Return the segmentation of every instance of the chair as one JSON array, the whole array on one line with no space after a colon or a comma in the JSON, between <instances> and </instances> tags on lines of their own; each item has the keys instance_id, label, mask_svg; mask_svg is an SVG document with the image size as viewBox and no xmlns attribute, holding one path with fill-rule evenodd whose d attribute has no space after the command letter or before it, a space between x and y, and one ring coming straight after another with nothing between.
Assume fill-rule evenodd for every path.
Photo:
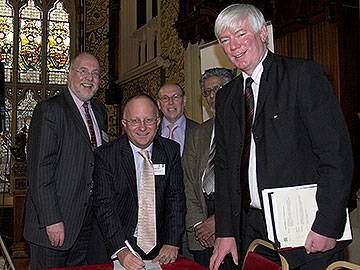
<instances>
[{"instance_id":1,"label":"chair","mask_svg":"<svg viewBox=\"0 0 360 270\"><path fill-rule=\"evenodd\" d=\"M0 269L9 270L15 270L15 268L14 264L6 247L2 237L1 238L1 233L0 236L0 251L1 251L0 255L2 255L3 257L3 261L1 256L0 257Z\"/></svg>"},{"instance_id":2,"label":"chair","mask_svg":"<svg viewBox=\"0 0 360 270\"><path fill-rule=\"evenodd\" d=\"M255 248L259 246L262 246L274 251L277 252L276 250L271 243L265 241L260 239L255 239L250 245L247 251L244 262L242 268L242 270L258 270L262 269L271 270L287 270L289 269L289 265L285 258L279 253L278 254L280 258L281 262L281 265L278 264L265 257L260 254L256 253Z\"/></svg>"},{"instance_id":3,"label":"chair","mask_svg":"<svg viewBox=\"0 0 360 270\"><path fill-rule=\"evenodd\" d=\"M345 261L338 261L334 262L327 267L326 270L332 270L345 269L360 270L360 265L359 265Z\"/></svg>"}]
</instances>

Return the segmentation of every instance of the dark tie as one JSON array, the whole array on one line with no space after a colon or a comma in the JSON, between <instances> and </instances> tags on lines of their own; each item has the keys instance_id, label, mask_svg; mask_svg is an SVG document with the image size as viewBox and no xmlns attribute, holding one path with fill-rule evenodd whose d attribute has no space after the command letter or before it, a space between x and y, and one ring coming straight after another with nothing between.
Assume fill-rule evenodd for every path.
<instances>
[{"instance_id":1,"label":"dark tie","mask_svg":"<svg viewBox=\"0 0 360 270\"><path fill-rule=\"evenodd\" d=\"M89 129L90 137L90 142L93 148L93 149L97 147L97 145L95 133L93 122L91 118L90 112L89 111L88 102L84 102L83 105L85 113L85 115L87 123Z\"/></svg>"},{"instance_id":2,"label":"dark tie","mask_svg":"<svg viewBox=\"0 0 360 270\"><path fill-rule=\"evenodd\" d=\"M214 181L215 177L214 170L214 160L216 148L215 139L214 137L211 143L209 154L209 157L205 171L202 185L203 185L203 189L207 195L208 195L213 192L214 192L214 187L215 183Z\"/></svg>"},{"instance_id":3,"label":"dark tie","mask_svg":"<svg viewBox=\"0 0 360 270\"><path fill-rule=\"evenodd\" d=\"M251 200L250 196L249 187L249 180L248 175L249 163L251 140L251 135L252 125L254 114L254 98L252 89L251 85L254 80L250 77L246 78L244 95L245 105L245 130L244 143L241 160L241 177L240 181L242 193L242 206L245 210L249 210Z\"/></svg>"}]
</instances>

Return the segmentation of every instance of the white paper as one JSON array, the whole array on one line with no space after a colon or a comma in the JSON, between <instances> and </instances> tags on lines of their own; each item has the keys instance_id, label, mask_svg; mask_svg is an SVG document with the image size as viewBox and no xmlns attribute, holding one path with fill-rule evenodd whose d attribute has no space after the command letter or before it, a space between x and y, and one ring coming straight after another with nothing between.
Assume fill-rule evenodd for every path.
<instances>
[{"instance_id":1,"label":"white paper","mask_svg":"<svg viewBox=\"0 0 360 270\"><path fill-rule=\"evenodd\" d=\"M315 219L315 216L318 209L315 196L316 196L317 187L316 183L311 185L306 185L282 188L265 189L262 192L264 206L264 210L269 240L275 242L275 233L279 242L281 248L304 246L308 234ZM345 229L343 235L339 240L348 240L352 239L350 221L348 211L347 212L347 219ZM271 213L270 204L272 204L273 213ZM273 221L275 226L275 232L273 226Z\"/></svg>"},{"instance_id":2,"label":"white paper","mask_svg":"<svg viewBox=\"0 0 360 270\"><path fill-rule=\"evenodd\" d=\"M143 269L148 270L163 270L158 262L153 262L150 260L144 260L145 266ZM113 260L113 270L126 270L126 268L122 266L119 260L115 260L114 262Z\"/></svg>"}]
</instances>

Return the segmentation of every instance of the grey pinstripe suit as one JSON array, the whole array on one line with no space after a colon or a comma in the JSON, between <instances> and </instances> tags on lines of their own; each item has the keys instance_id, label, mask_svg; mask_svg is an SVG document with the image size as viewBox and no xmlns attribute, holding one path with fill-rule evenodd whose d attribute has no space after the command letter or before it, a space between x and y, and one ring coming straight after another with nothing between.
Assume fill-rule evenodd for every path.
<instances>
[{"instance_id":1,"label":"grey pinstripe suit","mask_svg":"<svg viewBox=\"0 0 360 270\"><path fill-rule=\"evenodd\" d=\"M101 229L108 247L109 254L113 254L120 248L124 246L124 241L129 240L131 244L138 253L143 256L142 251L137 247L135 239L133 236L137 223L138 209L138 201L135 166L133 154L128 139L127 135L123 135L109 144L102 146L95 151L94 190L94 209ZM149 257L154 257L164 243L175 246L180 246L182 237L185 227L185 199L183 179L183 172L181 166L179 144L156 135L153 142L152 161L155 164L165 164L165 175L155 175L156 202L157 230L157 247L149 253Z\"/></svg>"},{"instance_id":2,"label":"grey pinstripe suit","mask_svg":"<svg viewBox=\"0 0 360 270\"><path fill-rule=\"evenodd\" d=\"M24 237L30 242L44 247L51 248L46 232L46 226L63 221L65 228L65 240L63 246L56 249L67 250L72 247L81 229L87 208L91 204L89 186L92 180L94 157L86 127L68 89L55 96L37 105L34 111L30 128L27 165L28 169L28 191L25 209L24 230ZM91 100L92 108L100 130L106 130L106 107L95 101Z\"/></svg>"}]
</instances>

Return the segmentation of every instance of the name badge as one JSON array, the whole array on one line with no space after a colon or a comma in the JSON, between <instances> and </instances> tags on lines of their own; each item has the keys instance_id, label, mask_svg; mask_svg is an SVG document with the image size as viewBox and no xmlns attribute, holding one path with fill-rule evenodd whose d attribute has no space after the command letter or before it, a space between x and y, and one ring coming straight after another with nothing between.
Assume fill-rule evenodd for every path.
<instances>
[{"instance_id":1,"label":"name badge","mask_svg":"<svg viewBox=\"0 0 360 270\"><path fill-rule=\"evenodd\" d=\"M104 130L100 131L102 132L102 138L107 144L109 141L109 136Z\"/></svg>"},{"instance_id":2,"label":"name badge","mask_svg":"<svg viewBox=\"0 0 360 270\"><path fill-rule=\"evenodd\" d=\"M153 164L154 174L155 175L165 175L165 164Z\"/></svg>"}]
</instances>

